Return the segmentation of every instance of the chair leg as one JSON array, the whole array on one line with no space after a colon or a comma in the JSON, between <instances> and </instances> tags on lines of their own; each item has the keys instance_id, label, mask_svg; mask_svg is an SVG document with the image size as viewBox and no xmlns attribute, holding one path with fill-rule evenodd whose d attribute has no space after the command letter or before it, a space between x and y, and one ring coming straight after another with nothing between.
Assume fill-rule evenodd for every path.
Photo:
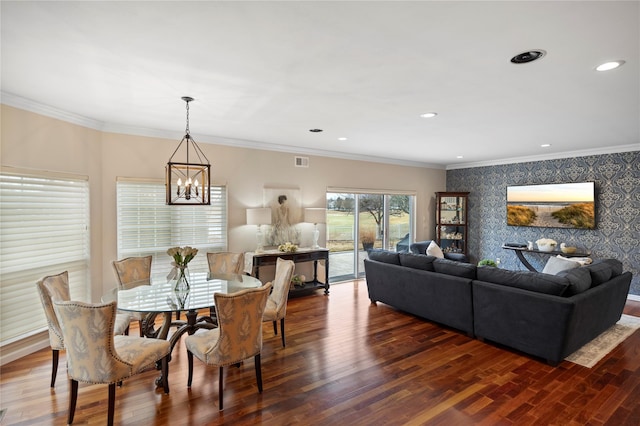
<instances>
[{"instance_id":1,"label":"chair leg","mask_svg":"<svg viewBox=\"0 0 640 426\"><path fill-rule=\"evenodd\" d=\"M129 326L127 326L124 332L124 335L128 336L129 334Z\"/></svg>"},{"instance_id":2,"label":"chair leg","mask_svg":"<svg viewBox=\"0 0 640 426\"><path fill-rule=\"evenodd\" d=\"M189 351L187 351L188 363L188 380L187 384L190 389L192 383L193 365L193 354Z\"/></svg>"},{"instance_id":3,"label":"chair leg","mask_svg":"<svg viewBox=\"0 0 640 426\"><path fill-rule=\"evenodd\" d=\"M277 321L274 320L273 323L274 334L277 335L278 331L277 333Z\"/></svg>"},{"instance_id":4,"label":"chair leg","mask_svg":"<svg viewBox=\"0 0 640 426\"><path fill-rule=\"evenodd\" d=\"M57 375L58 364L59 356L59 350L53 349L52 350L52 369L51 382L50 387L53 388L55 387L55 383Z\"/></svg>"},{"instance_id":5,"label":"chair leg","mask_svg":"<svg viewBox=\"0 0 640 426\"><path fill-rule=\"evenodd\" d=\"M140 337L144 337L143 328L143 321L141 320L137 322L139 323L139 333Z\"/></svg>"},{"instance_id":6,"label":"chair leg","mask_svg":"<svg viewBox=\"0 0 640 426\"><path fill-rule=\"evenodd\" d=\"M168 355L163 358L162 359L162 372L163 384L164 392L165 394L169 394L169 381L168 383L169 366L168 361L169 355Z\"/></svg>"},{"instance_id":7,"label":"chair leg","mask_svg":"<svg viewBox=\"0 0 640 426\"><path fill-rule=\"evenodd\" d=\"M283 318L280 320L281 330L281 334L283 347L287 346L286 345L285 340L285 331L284 326L285 322L285 318Z\"/></svg>"},{"instance_id":8,"label":"chair leg","mask_svg":"<svg viewBox=\"0 0 640 426\"><path fill-rule=\"evenodd\" d=\"M108 423L107 421L108 426L113 426L114 422L115 400L116 384L111 382L108 386Z\"/></svg>"},{"instance_id":9,"label":"chair leg","mask_svg":"<svg viewBox=\"0 0 640 426\"><path fill-rule=\"evenodd\" d=\"M219 410L223 410L223 368L224 370L223 366L219 367Z\"/></svg>"},{"instance_id":10,"label":"chair leg","mask_svg":"<svg viewBox=\"0 0 640 426\"><path fill-rule=\"evenodd\" d=\"M262 384L261 363L261 356L262 355L258 354L254 357L255 363L254 361L255 365L256 376L259 393L262 393L263 389Z\"/></svg>"},{"instance_id":11,"label":"chair leg","mask_svg":"<svg viewBox=\"0 0 640 426\"><path fill-rule=\"evenodd\" d=\"M78 383L76 380L70 379L69 382L70 397L69 398L69 408L67 424L72 424L75 412L78 390Z\"/></svg>"}]
</instances>

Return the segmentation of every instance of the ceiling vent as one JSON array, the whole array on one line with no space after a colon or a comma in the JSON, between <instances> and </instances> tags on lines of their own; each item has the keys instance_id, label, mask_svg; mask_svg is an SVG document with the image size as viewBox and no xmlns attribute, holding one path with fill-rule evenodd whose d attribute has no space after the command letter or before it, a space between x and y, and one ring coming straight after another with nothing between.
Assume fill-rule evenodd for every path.
<instances>
[{"instance_id":1,"label":"ceiling vent","mask_svg":"<svg viewBox=\"0 0 640 426\"><path fill-rule=\"evenodd\" d=\"M307 157L295 156L294 163L295 167L299 167L308 168L309 166L309 158Z\"/></svg>"}]
</instances>

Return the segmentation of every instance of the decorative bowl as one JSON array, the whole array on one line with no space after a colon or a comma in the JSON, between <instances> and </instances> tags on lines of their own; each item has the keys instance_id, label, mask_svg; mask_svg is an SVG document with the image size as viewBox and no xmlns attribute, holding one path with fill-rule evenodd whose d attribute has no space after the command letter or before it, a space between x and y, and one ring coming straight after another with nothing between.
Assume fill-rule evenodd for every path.
<instances>
[{"instance_id":1,"label":"decorative bowl","mask_svg":"<svg viewBox=\"0 0 640 426\"><path fill-rule=\"evenodd\" d=\"M561 251L566 254L572 254L576 252L577 251L577 247L567 246L563 247L561 247Z\"/></svg>"},{"instance_id":2,"label":"decorative bowl","mask_svg":"<svg viewBox=\"0 0 640 426\"><path fill-rule=\"evenodd\" d=\"M552 239L544 238L536 241L536 245L537 245L539 251L548 252L554 251L557 246L557 242Z\"/></svg>"}]
</instances>

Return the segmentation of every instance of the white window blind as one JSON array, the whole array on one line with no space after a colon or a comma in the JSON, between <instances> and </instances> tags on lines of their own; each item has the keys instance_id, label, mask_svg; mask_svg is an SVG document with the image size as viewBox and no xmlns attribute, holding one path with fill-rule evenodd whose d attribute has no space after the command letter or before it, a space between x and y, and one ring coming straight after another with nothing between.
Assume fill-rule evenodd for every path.
<instances>
[{"instance_id":1,"label":"white window blind","mask_svg":"<svg viewBox=\"0 0 640 426\"><path fill-rule=\"evenodd\" d=\"M211 186L211 206L166 206L166 195L164 182L137 181L125 179L117 181L117 207L118 259L134 256L153 255L152 270L153 275L167 274L171 268L171 258L165 253L169 248L179 246L192 246L199 250L198 255L190 262L189 267L194 270L208 270L206 251L227 251L227 195L225 186Z\"/></svg>"},{"instance_id":2,"label":"white window blind","mask_svg":"<svg viewBox=\"0 0 640 426\"><path fill-rule=\"evenodd\" d=\"M0 173L0 319L0 345L4 345L46 329L46 320L35 285L42 277L68 271L71 299L87 301L90 286L89 267L89 191L87 178L20 170L4 167Z\"/></svg>"}]
</instances>

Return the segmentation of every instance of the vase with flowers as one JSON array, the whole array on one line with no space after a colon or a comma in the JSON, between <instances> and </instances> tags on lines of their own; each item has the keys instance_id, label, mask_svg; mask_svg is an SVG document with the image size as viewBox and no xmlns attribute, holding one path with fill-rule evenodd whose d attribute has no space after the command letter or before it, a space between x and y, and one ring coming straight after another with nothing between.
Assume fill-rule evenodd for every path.
<instances>
[{"instance_id":1,"label":"vase with flowers","mask_svg":"<svg viewBox=\"0 0 640 426\"><path fill-rule=\"evenodd\" d=\"M173 258L172 266L173 264L174 268L171 275L177 277L174 289L176 291L184 291L190 289L189 280L188 263L193 259L198 252L196 248L187 246L183 247L176 247L170 248L166 253Z\"/></svg>"}]
</instances>

